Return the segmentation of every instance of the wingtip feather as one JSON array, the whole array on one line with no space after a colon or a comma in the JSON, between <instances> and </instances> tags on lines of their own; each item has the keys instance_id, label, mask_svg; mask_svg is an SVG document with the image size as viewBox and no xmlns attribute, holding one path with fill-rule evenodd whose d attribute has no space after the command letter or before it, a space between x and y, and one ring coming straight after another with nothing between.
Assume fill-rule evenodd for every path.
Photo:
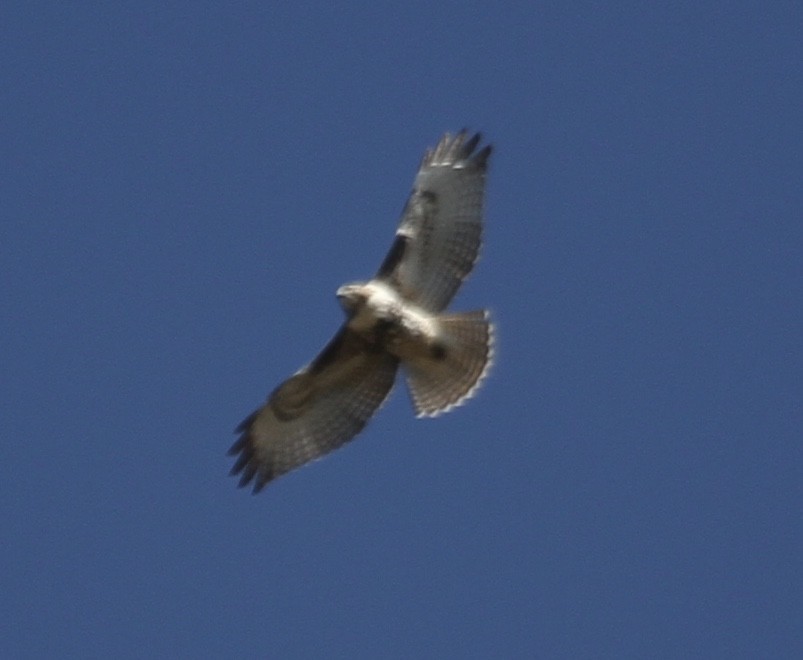
<instances>
[{"instance_id":1,"label":"wingtip feather","mask_svg":"<svg viewBox=\"0 0 803 660\"><path fill-rule=\"evenodd\" d=\"M492 145L485 145L480 151L475 151L482 140L482 133L478 131L469 137L469 131L465 127L454 135L448 132L444 133L434 148L427 149L422 160L421 167L439 165L446 166L450 165L461 167L472 166L483 170L487 167L487 163L492 151Z\"/></svg>"}]
</instances>

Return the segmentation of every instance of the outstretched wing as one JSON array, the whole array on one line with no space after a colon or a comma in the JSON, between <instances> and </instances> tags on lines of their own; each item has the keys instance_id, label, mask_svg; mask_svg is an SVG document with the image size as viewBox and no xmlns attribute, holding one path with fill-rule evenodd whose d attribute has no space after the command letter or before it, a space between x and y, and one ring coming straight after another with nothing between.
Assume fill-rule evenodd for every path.
<instances>
[{"instance_id":1,"label":"outstretched wing","mask_svg":"<svg viewBox=\"0 0 803 660\"><path fill-rule=\"evenodd\" d=\"M242 434L229 451L230 456L240 454L230 474L241 474L240 488L254 480L254 493L258 492L271 480L293 469L330 452L352 439L363 427L388 396L393 385L399 361L344 325L316 359L274 390L266 404L243 421L235 431Z\"/></svg>"},{"instance_id":2,"label":"outstretched wing","mask_svg":"<svg viewBox=\"0 0 803 660\"><path fill-rule=\"evenodd\" d=\"M481 138L480 133L468 138L464 130L455 136L445 134L436 147L426 152L404 210L394 243L376 276L391 283L407 299L431 311L439 311L445 308L475 264L481 242L484 184L491 145L475 151Z\"/></svg>"}]
</instances>

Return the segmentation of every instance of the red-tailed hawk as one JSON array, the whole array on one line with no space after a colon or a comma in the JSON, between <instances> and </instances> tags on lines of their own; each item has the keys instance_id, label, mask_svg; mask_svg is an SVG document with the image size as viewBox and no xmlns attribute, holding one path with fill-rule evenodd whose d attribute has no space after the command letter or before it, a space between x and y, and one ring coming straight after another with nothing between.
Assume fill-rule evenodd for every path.
<instances>
[{"instance_id":1,"label":"red-tailed hawk","mask_svg":"<svg viewBox=\"0 0 803 660\"><path fill-rule=\"evenodd\" d=\"M454 136L445 134L435 148L425 153L392 246L373 280L341 286L336 293L347 319L318 357L270 393L267 403L243 421L235 431L241 435L228 452L238 457L230 473L241 474L240 488L253 480L255 493L278 476L334 450L355 437L390 394L399 367L403 369L417 416L434 416L458 406L474 394L492 363L492 328L486 311L443 313L476 261L482 235L484 183L491 145L478 149L480 134L468 138L465 130Z\"/></svg>"}]
</instances>

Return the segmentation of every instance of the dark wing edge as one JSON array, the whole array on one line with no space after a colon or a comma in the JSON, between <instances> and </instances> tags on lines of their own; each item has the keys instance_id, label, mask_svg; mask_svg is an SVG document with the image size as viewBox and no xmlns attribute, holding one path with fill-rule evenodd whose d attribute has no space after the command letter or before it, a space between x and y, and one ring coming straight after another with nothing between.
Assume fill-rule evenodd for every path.
<instances>
[{"instance_id":1,"label":"dark wing edge","mask_svg":"<svg viewBox=\"0 0 803 660\"><path fill-rule=\"evenodd\" d=\"M253 494L259 493L269 482L291 470L330 452L354 438L382 405L392 390L399 361L389 354L372 347L344 324L336 335L310 364L276 388L269 397L267 403L244 419L235 430L240 436L226 453L237 458L230 472L232 476L240 475L238 487L243 488L253 481ZM328 402L323 399L327 391L336 395ZM348 379L344 388L336 389Z\"/></svg>"},{"instance_id":2,"label":"dark wing edge","mask_svg":"<svg viewBox=\"0 0 803 660\"><path fill-rule=\"evenodd\" d=\"M417 183L420 175L429 168L447 166L451 165L479 173L483 176L487 171L489 159L494 147L489 143L477 151L478 146L483 138L479 131L469 137L468 130L464 128L455 135L448 133L444 134L435 147L426 150L420 164L414 187L406 202L401 215L401 220L391 247L381 264L376 274L376 278L399 285L399 269L411 247L410 243L415 238L415 227L410 224L427 211L427 204L430 200L428 191L417 189ZM459 282L464 279L466 275L461 275Z\"/></svg>"}]
</instances>

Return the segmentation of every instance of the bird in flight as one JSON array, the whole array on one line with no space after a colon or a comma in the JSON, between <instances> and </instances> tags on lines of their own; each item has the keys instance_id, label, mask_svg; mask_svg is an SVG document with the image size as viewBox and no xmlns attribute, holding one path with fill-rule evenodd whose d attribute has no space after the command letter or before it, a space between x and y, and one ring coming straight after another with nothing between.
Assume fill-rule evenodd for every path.
<instances>
[{"instance_id":1,"label":"bird in flight","mask_svg":"<svg viewBox=\"0 0 803 660\"><path fill-rule=\"evenodd\" d=\"M416 417L435 416L463 403L475 393L492 363L493 328L486 310L450 313L444 311L477 260L482 235L484 186L491 145L478 149L480 134L469 137L465 130L455 135L445 134L434 149L426 150L392 245L375 276L368 281L342 285L335 294L347 317L339 330L316 358L272 391L265 405L246 418L234 431L240 435L228 453L237 457L230 474L240 476L239 487L254 483L253 492L260 492L271 480L332 451L354 438L388 397L400 367L406 378Z\"/></svg>"}]
</instances>

